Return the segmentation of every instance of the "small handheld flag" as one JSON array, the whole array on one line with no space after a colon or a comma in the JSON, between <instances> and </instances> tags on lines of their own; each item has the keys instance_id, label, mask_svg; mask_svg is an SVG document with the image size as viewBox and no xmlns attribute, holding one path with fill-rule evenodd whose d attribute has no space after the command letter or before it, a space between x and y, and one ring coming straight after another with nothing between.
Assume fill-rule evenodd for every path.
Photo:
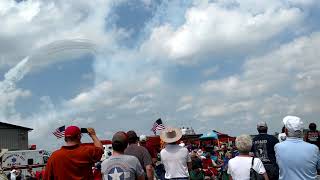
<instances>
[{"instance_id":1,"label":"small handheld flag","mask_svg":"<svg viewBox=\"0 0 320 180\"><path fill-rule=\"evenodd\" d=\"M65 130L65 126L65 125L58 128L53 132L52 131L53 135L54 135L59 139L63 137L64 137Z\"/></svg>"},{"instance_id":2,"label":"small handheld flag","mask_svg":"<svg viewBox=\"0 0 320 180\"><path fill-rule=\"evenodd\" d=\"M159 130L161 130L165 129L165 127L162 122L161 118L160 118L156 120L153 125L152 129L151 129L154 133L156 136L156 132Z\"/></svg>"}]
</instances>

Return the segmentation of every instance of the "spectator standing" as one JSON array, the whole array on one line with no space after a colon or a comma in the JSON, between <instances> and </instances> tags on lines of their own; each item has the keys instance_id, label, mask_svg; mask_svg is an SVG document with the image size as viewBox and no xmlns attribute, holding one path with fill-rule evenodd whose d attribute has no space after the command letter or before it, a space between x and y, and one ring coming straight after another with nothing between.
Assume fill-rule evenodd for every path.
<instances>
[{"instance_id":1,"label":"spectator standing","mask_svg":"<svg viewBox=\"0 0 320 180\"><path fill-rule=\"evenodd\" d=\"M188 151L187 148L179 146L180 145L176 143L182 138L182 133L180 129L176 128L166 128L166 129L162 131L160 136L161 140L165 142L166 144L165 148L161 150L160 155L166 171L165 176L166 179L177 179L175 180L189 179L189 170L191 170L191 159Z\"/></svg>"},{"instance_id":2,"label":"spectator standing","mask_svg":"<svg viewBox=\"0 0 320 180\"><path fill-rule=\"evenodd\" d=\"M13 166L12 168L11 166L11 169L7 176L9 180L16 180L17 173L17 169Z\"/></svg>"},{"instance_id":3,"label":"spectator standing","mask_svg":"<svg viewBox=\"0 0 320 180\"><path fill-rule=\"evenodd\" d=\"M267 123L265 122L259 122L257 125L257 130L259 134L255 137L253 138L252 151L253 152L255 157L259 158L262 162L265 168L269 178L273 180L278 180L279 176L279 169L276 160L274 148L277 143L279 143L278 139L275 137L271 135L267 134L268 128Z\"/></svg>"},{"instance_id":4,"label":"spectator standing","mask_svg":"<svg viewBox=\"0 0 320 180\"><path fill-rule=\"evenodd\" d=\"M205 177L205 175L202 169L203 168L202 164L202 160L198 157L196 152L194 151L192 151L191 154L192 165L192 169L190 173L190 179L193 180L203 180Z\"/></svg>"},{"instance_id":5,"label":"spectator standing","mask_svg":"<svg viewBox=\"0 0 320 180\"><path fill-rule=\"evenodd\" d=\"M317 129L317 127L315 123L310 123L309 125L309 129L307 133L306 132L306 136L305 138L306 142L316 145L320 150L320 133Z\"/></svg>"},{"instance_id":6,"label":"spectator standing","mask_svg":"<svg viewBox=\"0 0 320 180\"><path fill-rule=\"evenodd\" d=\"M101 165L100 161L95 167L93 173L94 180L102 180Z\"/></svg>"},{"instance_id":7,"label":"spectator standing","mask_svg":"<svg viewBox=\"0 0 320 180\"><path fill-rule=\"evenodd\" d=\"M137 179L140 180L144 180L145 178L145 174L141 165L139 161L135 156L127 155L124 154L124 151L128 145L128 140L127 136L125 132L118 132L113 135L112 142L113 152L112 156L102 162L101 167L101 171L105 180L120 180L118 179L125 180L133 180Z\"/></svg>"},{"instance_id":8,"label":"spectator standing","mask_svg":"<svg viewBox=\"0 0 320 180\"><path fill-rule=\"evenodd\" d=\"M155 148L153 147L148 143L147 142L147 136L145 135L140 135L139 140L139 145L146 148L148 151L152 159L153 164L155 164L157 161L157 156L158 154Z\"/></svg>"},{"instance_id":9,"label":"spectator standing","mask_svg":"<svg viewBox=\"0 0 320 180\"><path fill-rule=\"evenodd\" d=\"M33 172L32 167L28 167L27 171L28 173L27 177L26 175L26 180L36 180L36 175L34 171Z\"/></svg>"},{"instance_id":10,"label":"spectator standing","mask_svg":"<svg viewBox=\"0 0 320 180\"><path fill-rule=\"evenodd\" d=\"M206 176L211 177L209 178L213 179L218 176L218 169L216 168L219 168L223 166L223 164L217 165L214 160L211 159L211 155L209 152L205 153L205 157L203 160L202 158L203 170Z\"/></svg>"},{"instance_id":11,"label":"spectator standing","mask_svg":"<svg viewBox=\"0 0 320 180\"><path fill-rule=\"evenodd\" d=\"M7 178L10 180L21 180L22 178L22 174L21 170L16 168L16 167L13 166L11 169L10 173L7 175Z\"/></svg>"},{"instance_id":12,"label":"spectator standing","mask_svg":"<svg viewBox=\"0 0 320 180\"><path fill-rule=\"evenodd\" d=\"M250 136L248 135L241 135L236 138L235 144L240 154L230 160L229 159L227 172L230 176L230 180L249 180L250 178L250 171L251 167L258 173L264 176L265 180L269 180L269 179L263 164L261 160L258 158L251 157L249 154L252 147L252 140ZM253 165L251 166L252 162L253 160Z\"/></svg>"},{"instance_id":13,"label":"spectator standing","mask_svg":"<svg viewBox=\"0 0 320 180\"><path fill-rule=\"evenodd\" d=\"M294 116L286 116L283 120L286 129L285 130L287 137L286 141L279 143L275 146L275 150L277 162L279 166L280 172L279 180L284 180L315 180L317 177L317 169L320 170L320 163L319 148L312 144L303 141L302 137L303 129L303 124L302 120L298 117Z\"/></svg>"},{"instance_id":14,"label":"spectator standing","mask_svg":"<svg viewBox=\"0 0 320 180\"><path fill-rule=\"evenodd\" d=\"M222 174L222 180L229 180L229 176L227 172L228 167L228 163L229 161L232 157L232 156L231 152L228 151L225 155L224 159L223 159Z\"/></svg>"},{"instance_id":15,"label":"spectator standing","mask_svg":"<svg viewBox=\"0 0 320 180\"><path fill-rule=\"evenodd\" d=\"M285 127L284 125L282 128L282 131L281 132L278 136L279 143L280 142L282 142L286 140Z\"/></svg>"},{"instance_id":16,"label":"spectator standing","mask_svg":"<svg viewBox=\"0 0 320 180\"><path fill-rule=\"evenodd\" d=\"M128 131L127 133L129 146L125 149L124 154L129 155L135 156L139 161L141 165L146 172L146 178L150 180L153 180L154 178L154 174L153 163L150 154L146 148L142 146L138 146L138 141L139 139L135 131Z\"/></svg>"},{"instance_id":17,"label":"spectator standing","mask_svg":"<svg viewBox=\"0 0 320 180\"><path fill-rule=\"evenodd\" d=\"M79 180L77 179L86 180L93 179L92 168L94 164L101 159L103 152L103 147L95 132L94 128L87 128L88 134L91 138L93 140L94 146L82 145L81 140L82 135L79 127L73 126L68 126L65 131L65 139L66 145L62 147L51 155L49 159L46 167L44 179L47 180Z\"/></svg>"},{"instance_id":18,"label":"spectator standing","mask_svg":"<svg viewBox=\"0 0 320 180\"><path fill-rule=\"evenodd\" d=\"M42 167L41 171L36 171L35 175L36 173L36 178L37 180L41 180L44 179L45 173L45 167Z\"/></svg>"}]
</instances>

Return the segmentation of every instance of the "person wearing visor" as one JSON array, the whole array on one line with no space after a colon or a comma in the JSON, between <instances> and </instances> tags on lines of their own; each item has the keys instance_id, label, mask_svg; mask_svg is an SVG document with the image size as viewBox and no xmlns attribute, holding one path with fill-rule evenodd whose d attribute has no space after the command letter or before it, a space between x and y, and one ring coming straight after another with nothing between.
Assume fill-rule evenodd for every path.
<instances>
[{"instance_id":1,"label":"person wearing visor","mask_svg":"<svg viewBox=\"0 0 320 180\"><path fill-rule=\"evenodd\" d=\"M93 179L93 175L92 170L93 165L101 159L103 152L103 146L98 138L94 129L92 128L87 128L87 133L91 138L93 142L94 146L86 145L82 145L81 140L82 136L80 128L76 126L70 126L65 129L65 145L58 150L52 153L49 159L47 164L45 173L44 180L86 180Z\"/></svg>"}]
</instances>

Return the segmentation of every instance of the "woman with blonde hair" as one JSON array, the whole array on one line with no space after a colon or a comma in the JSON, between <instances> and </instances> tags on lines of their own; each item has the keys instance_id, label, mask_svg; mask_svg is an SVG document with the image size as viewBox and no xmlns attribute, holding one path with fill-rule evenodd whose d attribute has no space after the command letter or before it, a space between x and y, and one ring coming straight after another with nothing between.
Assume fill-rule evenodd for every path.
<instances>
[{"instance_id":1,"label":"woman with blonde hair","mask_svg":"<svg viewBox=\"0 0 320 180\"><path fill-rule=\"evenodd\" d=\"M230 179L237 180L249 180L250 178L250 169L253 168L258 174L263 175L263 176L265 180L269 180L265 169L261 160L258 158L251 157L249 154L251 150L252 144L252 140L250 136L248 135L241 135L236 138L235 144L240 154L230 160L229 159L227 173L231 176Z\"/></svg>"}]
</instances>

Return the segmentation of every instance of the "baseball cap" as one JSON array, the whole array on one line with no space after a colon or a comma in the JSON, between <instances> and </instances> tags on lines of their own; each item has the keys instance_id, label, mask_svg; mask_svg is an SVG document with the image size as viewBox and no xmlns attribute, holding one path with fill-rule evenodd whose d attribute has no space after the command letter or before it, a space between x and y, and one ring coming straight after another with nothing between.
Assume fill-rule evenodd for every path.
<instances>
[{"instance_id":1,"label":"baseball cap","mask_svg":"<svg viewBox=\"0 0 320 180\"><path fill-rule=\"evenodd\" d=\"M258 128L261 127L267 128L268 127L266 122L264 121L260 121L262 122L258 122L257 126Z\"/></svg>"},{"instance_id":2,"label":"baseball cap","mask_svg":"<svg viewBox=\"0 0 320 180\"><path fill-rule=\"evenodd\" d=\"M302 118L300 118L296 116L287 116L283 118L283 122L285 126L286 129L289 129L287 130L293 132L295 131L299 131L303 130L303 123L301 119Z\"/></svg>"},{"instance_id":3,"label":"baseball cap","mask_svg":"<svg viewBox=\"0 0 320 180\"><path fill-rule=\"evenodd\" d=\"M139 140L145 142L147 139L146 135L140 135L140 136Z\"/></svg>"},{"instance_id":4,"label":"baseball cap","mask_svg":"<svg viewBox=\"0 0 320 180\"><path fill-rule=\"evenodd\" d=\"M73 137L77 136L81 134L81 131L79 127L75 126L70 126L66 128L65 131L65 137Z\"/></svg>"}]
</instances>

